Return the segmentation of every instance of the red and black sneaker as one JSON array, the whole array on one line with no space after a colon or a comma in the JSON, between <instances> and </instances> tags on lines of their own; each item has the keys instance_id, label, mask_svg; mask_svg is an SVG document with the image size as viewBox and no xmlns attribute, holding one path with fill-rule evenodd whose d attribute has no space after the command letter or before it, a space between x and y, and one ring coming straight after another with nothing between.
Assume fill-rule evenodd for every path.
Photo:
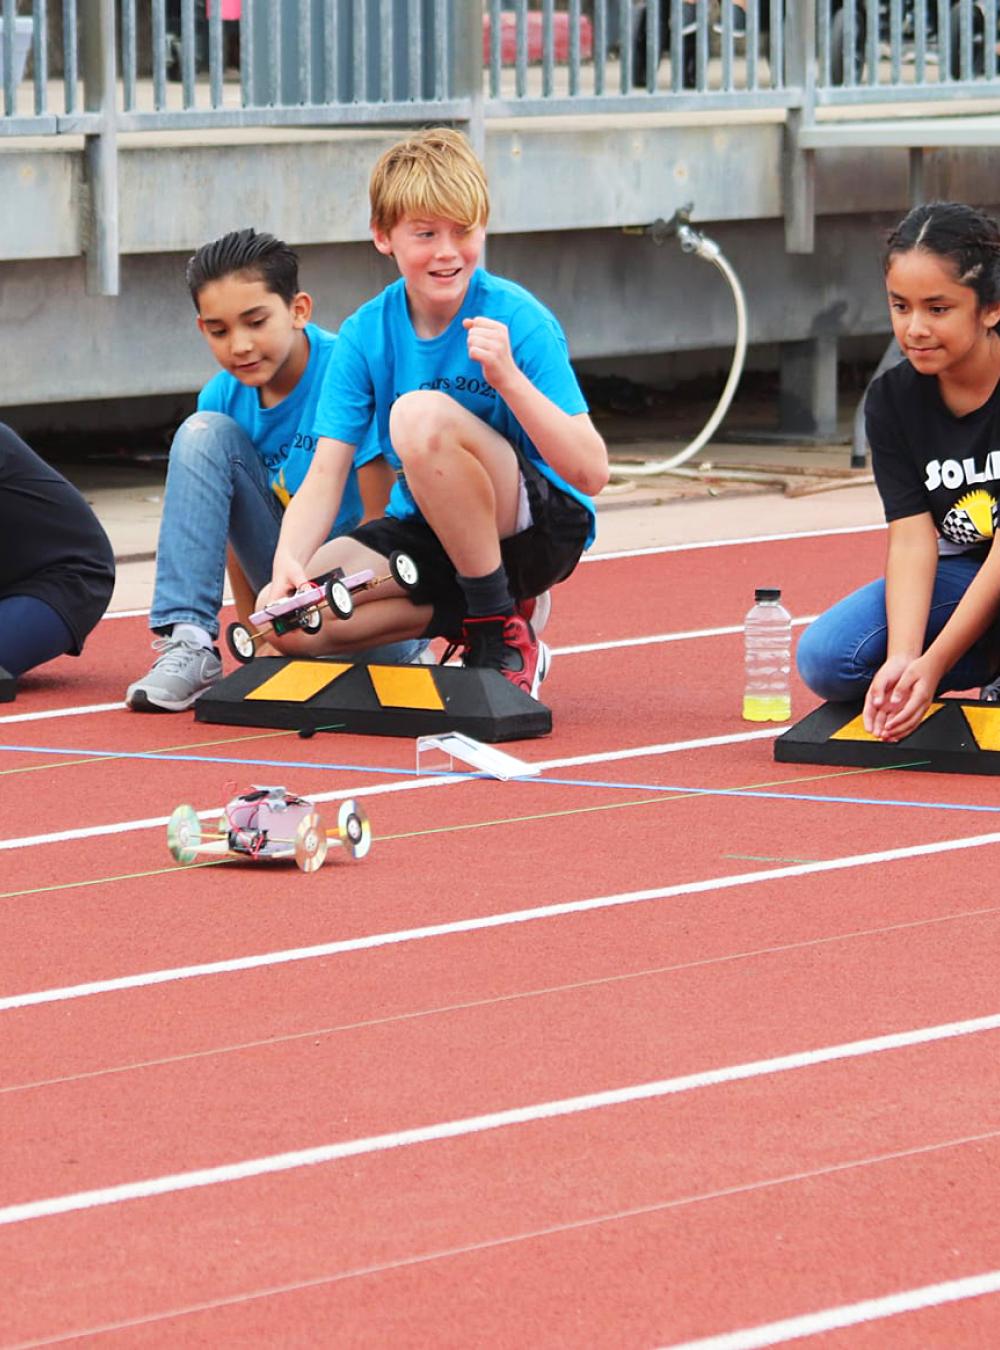
<instances>
[{"instance_id":1,"label":"red and black sneaker","mask_svg":"<svg viewBox=\"0 0 1000 1350\"><path fill-rule=\"evenodd\" d=\"M462 630L462 644L465 648L464 665L468 667L499 670L511 683L533 697L537 697L538 686L547 673L549 664L549 649L537 639L530 623L519 614L508 616L466 617Z\"/></svg>"},{"instance_id":2,"label":"red and black sneaker","mask_svg":"<svg viewBox=\"0 0 1000 1350\"><path fill-rule=\"evenodd\" d=\"M515 604L515 611L530 622L536 635L540 635L548 621L551 610L551 592L546 590L538 596L517 600Z\"/></svg>"}]
</instances>

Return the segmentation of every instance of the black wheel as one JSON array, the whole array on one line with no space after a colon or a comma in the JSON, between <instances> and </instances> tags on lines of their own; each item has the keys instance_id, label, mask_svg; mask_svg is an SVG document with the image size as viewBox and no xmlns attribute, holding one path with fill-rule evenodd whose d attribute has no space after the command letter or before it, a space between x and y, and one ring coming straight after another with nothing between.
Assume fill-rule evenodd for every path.
<instances>
[{"instance_id":1,"label":"black wheel","mask_svg":"<svg viewBox=\"0 0 1000 1350\"><path fill-rule=\"evenodd\" d=\"M318 609L314 607L305 611L299 616L298 621L300 629L308 634L316 634L321 630L323 621L322 616Z\"/></svg>"},{"instance_id":2,"label":"black wheel","mask_svg":"<svg viewBox=\"0 0 1000 1350\"><path fill-rule=\"evenodd\" d=\"M240 623L231 623L226 630L226 643L231 654L241 663L248 663L254 659L255 653L254 639L247 627Z\"/></svg>"},{"instance_id":3,"label":"black wheel","mask_svg":"<svg viewBox=\"0 0 1000 1350\"><path fill-rule=\"evenodd\" d=\"M832 85L843 85L845 81L845 70L848 64L845 60L845 39L846 21L843 7L833 15L830 26L830 79ZM851 83L860 82L864 71L867 28L867 17L865 11L858 6L855 13L854 69L851 73ZM855 0L844 0L849 4Z\"/></svg>"},{"instance_id":4,"label":"black wheel","mask_svg":"<svg viewBox=\"0 0 1000 1350\"><path fill-rule=\"evenodd\" d=\"M985 73L985 56L984 41L985 23L983 14L977 5L972 8L972 45L970 78L979 78ZM961 46L962 38L962 3L954 3L950 12L950 72L953 79L963 79Z\"/></svg>"},{"instance_id":5,"label":"black wheel","mask_svg":"<svg viewBox=\"0 0 1000 1350\"><path fill-rule=\"evenodd\" d=\"M400 551L394 551L390 556L389 561L390 571L394 580L406 591L412 591L419 583L419 569L410 555Z\"/></svg>"},{"instance_id":6,"label":"black wheel","mask_svg":"<svg viewBox=\"0 0 1000 1350\"><path fill-rule=\"evenodd\" d=\"M341 579L333 576L326 584L325 590L328 605L332 613L338 618L345 620L349 619L354 611L354 603L351 593Z\"/></svg>"}]
</instances>

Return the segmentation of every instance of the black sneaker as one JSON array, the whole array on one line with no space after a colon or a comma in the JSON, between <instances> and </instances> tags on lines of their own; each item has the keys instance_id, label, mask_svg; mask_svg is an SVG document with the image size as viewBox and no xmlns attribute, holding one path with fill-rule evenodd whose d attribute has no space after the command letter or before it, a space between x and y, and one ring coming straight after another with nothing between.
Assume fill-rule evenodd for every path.
<instances>
[{"instance_id":1,"label":"black sneaker","mask_svg":"<svg viewBox=\"0 0 1000 1350\"><path fill-rule=\"evenodd\" d=\"M991 703L1000 703L1000 674L989 683L981 688L979 695L980 700Z\"/></svg>"},{"instance_id":2,"label":"black sneaker","mask_svg":"<svg viewBox=\"0 0 1000 1350\"><path fill-rule=\"evenodd\" d=\"M464 666L473 668L498 670L515 686L536 698L540 682L547 673L550 662L548 648L537 639L530 623L519 614L508 616L465 618L462 630L462 644L465 649Z\"/></svg>"}]
</instances>

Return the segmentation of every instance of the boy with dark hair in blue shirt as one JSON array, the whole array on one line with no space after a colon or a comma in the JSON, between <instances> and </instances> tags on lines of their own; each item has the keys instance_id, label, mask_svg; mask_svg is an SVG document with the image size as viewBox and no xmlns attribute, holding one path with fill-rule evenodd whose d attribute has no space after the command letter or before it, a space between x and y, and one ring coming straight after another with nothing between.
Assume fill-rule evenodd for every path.
<instances>
[{"instance_id":1,"label":"boy with dark hair in blue shirt","mask_svg":"<svg viewBox=\"0 0 1000 1350\"><path fill-rule=\"evenodd\" d=\"M328 623L314 639L291 633L276 643L287 652L316 653L420 636L441 635L463 646L465 665L499 670L513 683L534 695L547 662L528 617L532 600L569 575L594 536L595 513L590 497L608 481L607 456L569 362L565 339L555 317L524 289L479 268L490 205L483 168L464 137L444 127L418 132L385 153L376 166L370 184L372 232L376 249L395 260L402 277L345 322L317 409L315 458L305 481L285 516L268 596L291 593L305 578L336 566L385 574L385 559L396 549L413 556L420 581L408 595L390 579L360 596L352 619ZM382 452L398 471L386 515L324 545L330 521L339 509L354 448L373 417Z\"/></svg>"},{"instance_id":2,"label":"boy with dark hair in blue shirt","mask_svg":"<svg viewBox=\"0 0 1000 1350\"><path fill-rule=\"evenodd\" d=\"M245 228L204 245L188 262L186 280L198 314L197 324L222 369L201 389L197 411L179 427L171 448L157 552L157 566L150 620L157 658L147 675L129 686L125 702L136 711L171 712L185 710L222 675L222 663L215 645L224 587L228 544L249 586L249 599L268 579L285 509L305 477L313 455L317 402L338 337L311 323L312 298L299 289L297 255L272 235ZM378 447L363 436L364 450L348 467L339 507L327 530L330 537L357 525L363 515L355 464ZM417 644L381 655L405 660L417 653Z\"/></svg>"}]
</instances>

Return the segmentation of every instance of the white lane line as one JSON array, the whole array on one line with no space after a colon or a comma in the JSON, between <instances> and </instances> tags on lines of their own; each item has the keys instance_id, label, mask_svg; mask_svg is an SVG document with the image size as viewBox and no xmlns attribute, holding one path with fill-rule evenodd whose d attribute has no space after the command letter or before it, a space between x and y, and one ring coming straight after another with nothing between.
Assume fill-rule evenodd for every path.
<instances>
[{"instance_id":1,"label":"white lane line","mask_svg":"<svg viewBox=\"0 0 1000 1350\"><path fill-rule=\"evenodd\" d=\"M721 548L885 531L885 524L835 528L655 546L596 554L585 554L581 560L584 564L715 548ZM728 635L742 630L736 627L726 627L685 635L662 635L657 637L591 646L571 646L554 650L553 655L566 655L621 646L631 646L649 643L682 640L686 637ZM124 706L122 701L88 707L58 709L45 712L0 716L0 724L117 710ZM102 621L131 617L149 616L149 609L134 609L104 614ZM812 619L795 621L805 623Z\"/></svg>"},{"instance_id":2,"label":"white lane line","mask_svg":"<svg viewBox=\"0 0 1000 1350\"><path fill-rule=\"evenodd\" d=\"M655 645L734 635L742 632L742 625L729 625L720 627L652 635L628 639L617 639L585 644L579 644L551 648L552 657L562 657L575 654L585 654L650 645ZM115 711L125 712L126 706L123 699L116 702L0 716L0 725L46 720L54 718ZM812 615L793 619L793 627L810 624L816 616Z\"/></svg>"},{"instance_id":3,"label":"white lane line","mask_svg":"<svg viewBox=\"0 0 1000 1350\"><path fill-rule=\"evenodd\" d=\"M377 1153L638 1102L662 1098L699 1089L737 1082L1000 1029L1000 1013L984 1017L914 1029L685 1075L412 1128L231 1163L12 1205L0 1208L0 1226L277 1173Z\"/></svg>"},{"instance_id":4,"label":"white lane line","mask_svg":"<svg viewBox=\"0 0 1000 1350\"><path fill-rule=\"evenodd\" d=\"M392 1014L265 1037L253 1041L224 1044L152 1059L114 1064L96 1070L0 1086L0 1097L66 1084L102 1078L306 1040L333 1037L346 1032L414 1022L472 1010L515 1004L572 992L630 984L680 972L727 966L772 956L819 949L830 946L996 915L1000 907L994 907L953 913L760 948L749 949L569 983L526 989L479 999L469 999L455 1003L413 1008ZM1000 1136L998 1130L980 1138Z\"/></svg>"},{"instance_id":5,"label":"white lane line","mask_svg":"<svg viewBox=\"0 0 1000 1350\"><path fill-rule=\"evenodd\" d=\"M634 549L584 554L580 563L594 563L663 554L779 542L805 540L816 538L880 532L885 533L887 526L883 523L876 524L780 533L776 534L651 546Z\"/></svg>"},{"instance_id":6,"label":"white lane line","mask_svg":"<svg viewBox=\"0 0 1000 1350\"><path fill-rule=\"evenodd\" d=\"M676 753L691 750L723 746L776 738L788 728L783 725L772 725L765 728L752 731L663 743L554 759L538 762L537 769L542 772L594 763L599 763Z\"/></svg>"},{"instance_id":7,"label":"white lane line","mask_svg":"<svg viewBox=\"0 0 1000 1350\"><path fill-rule=\"evenodd\" d=\"M719 892L737 887L967 849L1000 844L1000 831L994 833L731 875L674 885L614 894L400 930L383 932L311 946L165 969L7 996L0 999L0 1012L190 979L231 973L450 936L681 896Z\"/></svg>"},{"instance_id":8,"label":"white lane line","mask_svg":"<svg viewBox=\"0 0 1000 1350\"><path fill-rule=\"evenodd\" d=\"M743 632L741 625L730 625L717 628L676 632L629 639L619 639L551 648L552 657L562 657L575 654L585 654L629 648L646 645L654 645L733 635ZM126 706L123 699L116 702L0 716L0 725L45 720L55 718L115 711L124 713ZM793 620L793 627L808 624L815 615Z\"/></svg>"},{"instance_id":9,"label":"white lane line","mask_svg":"<svg viewBox=\"0 0 1000 1350\"><path fill-rule=\"evenodd\" d=\"M75 706L49 710L0 716L0 724L11 724L38 721L70 716L76 716L124 709L124 702L120 700L113 703Z\"/></svg>"},{"instance_id":10,"label":"white lane line","mask_svg":"<svg viewBox=\"0 0 1000 1350\"><path fill-rule=\"evenodd\" d=\"M832 1308L751 1328L680 1343L672 1343L671 1350L754 1350L915 1311L1000 1292L1000 1271L995 1270L982 1274L912 1289L895 1294Z\"/></svg>"},{"instance_id":11,"label":"white lane line","mask_svg":"<svg viewBox=\"0 0 1000 1350\"><path fill-rule=\"evenodd\" d=\"M184 1306L167 1307L147 1315L99 1326L81 1327L42 1341L20 1342L8 1350L30 1350L34 1347L57 1344L192 1315L225 1307L231 1307L365 1277L476 1254L642 1218L693 1205L775 1189L851 1171L995 1140L998 1132L941 1141L904 1150L858 1158L802 1172L786 1174L711 1191L704 1191L666 1200L496 1236L456 1246L419 1251L411 1255L362 1266L355 1266L280 1285L247 1290L233 1295Z\"/></svg>"},{"instance_id":12,"label":"white lane line","mask_svg":"<svg viewBox=\"0 0 1000 1350\"><path fill-rule=\"evenodd\" d=\"M683 631L602 642L571 645L551 650L552 657L630 648L647 645L654 645L741 634L743 630L743 625L730 625L716 628ZM817 615L810 615L792 619L792 627L801 627L812 623Z\"/></svg>"},{"instance_id":13,"label":"white lane line","mask_svg":"<svg viewBox=\"0 0 1000 1350\"><path fill-rule=\"evenodd\" d=\"M775 738L785 730L784 726L776 725L750 732L656 744L541 761L534 765L540 772L584 765L619 761ZM4 851L163 827L168 823L169 815L89 826L0 840L0 851ZM454 773L444 776L409 778L401 782L373 784L369 781L324 793L308 793L309 799L318 804L353 797L370 796L448 786L479 778L471 772L467 774ZM200 819L217 818L222 804L197 811ZM112 751L106 758L116 757Z\"/></svg>"}]
</instances>

